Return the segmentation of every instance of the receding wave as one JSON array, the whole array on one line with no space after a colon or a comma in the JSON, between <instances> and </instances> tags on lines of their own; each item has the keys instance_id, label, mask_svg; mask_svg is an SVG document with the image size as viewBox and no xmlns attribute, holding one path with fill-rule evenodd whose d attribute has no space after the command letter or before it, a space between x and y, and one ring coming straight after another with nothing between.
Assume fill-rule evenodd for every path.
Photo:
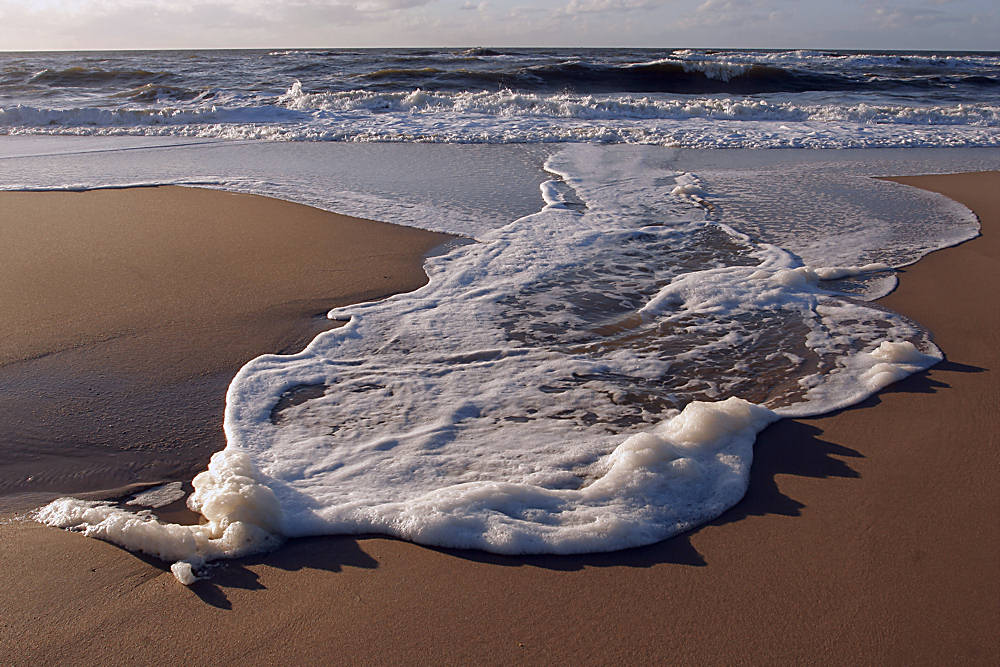
<instances>
[{"instance_id":1,"label":"receding wave","mask_svg":"<svg viewBox=\"0 0 1000 667\"><path fill-rule=\"evenodd\" d=\"M206 561L272 548L284 537L345 533L381 533L426 544L516 554L608 551L655 542L717 516L745 493L755 433L779 416L817 414L846 405L942 358L923 330L900 316L820 286L822 279L887 272L889 265L810 266L779 245L757 243L734 228L706 219L699 198L712 196L695 174L676 172L672 156L628 147L573 146L550 158L546 167L555 177L540 186L545 205L539 212L487 233L480 240L428 261L429 284L416 293L335 310L329 317L350 320L343 328L322 334L296 356L260 356L242 368L227 391L226 446L194 480L189 506L207 519L196 527L147 522L112 504L60 499L40 510L39 519L171 560L178 580L191 584ZM839 240L842 228L816 230Z\"/></svg>"}]
</instances>

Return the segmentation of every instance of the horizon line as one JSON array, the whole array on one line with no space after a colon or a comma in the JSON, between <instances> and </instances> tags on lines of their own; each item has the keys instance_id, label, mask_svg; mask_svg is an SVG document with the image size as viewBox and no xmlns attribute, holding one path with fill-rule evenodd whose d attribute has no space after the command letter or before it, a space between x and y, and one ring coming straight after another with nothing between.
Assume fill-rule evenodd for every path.
<instances>
[{"instance_id":1,"label":"horizon line","mask_svg":"<svg viewBox=\"0 0 1000 667\"><path fill-rule=\"evenodd\" d=\"M267 51L282 50L293 51L380 50L459 49L467 50L482 49L539 50L626 50L697 50L701 51L720 50L763 51L819 51L887 53L939 53L943 52L962 53L1000 54L1000 49L909 48L826 47L822 46L800 47L694 46L685 45L677 46L591 46L587 45L567 46L464 45L418 45L414 46L279 46L227 47L223 46L203 47L112 47L2 49L0 54L25 53L73 53L96 52L146 52L169 51Z\"/></svg>"}]
</instances>

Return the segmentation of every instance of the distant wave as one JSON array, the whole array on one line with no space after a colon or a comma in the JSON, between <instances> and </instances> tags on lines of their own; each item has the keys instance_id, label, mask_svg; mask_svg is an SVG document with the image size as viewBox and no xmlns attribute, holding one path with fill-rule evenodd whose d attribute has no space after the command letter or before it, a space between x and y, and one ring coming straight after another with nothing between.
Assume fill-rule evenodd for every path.
<instances>
[{"instance_id":1,"label":"distant wave","mask_svg":"<svg viewBox=\"0 0 1000 667\"><path fill-rule=\"evenodd\" d=\"M446 72L438 68L428 67L418 69L396 68L386 68L359 75L360 78L374 80L396 79L401 80L430 76Z\"/></svg>"},{"instance_id":2,"label":"distant wave","mask_svg":"<svg viewBox=\"0 0 1000 667\"><path fill-rule=\"evenodd\" d=\"M666 59L645 63L611 65L580 61L569 61L525 66L484 68L457 67L389 68L355 75L354 80L378 84L389 89L416 85L426 90L451 92L505 88L524 92L631 93L661 93L702 94L723 93L742 94L850 89L858 87L858 82L835 75L802 72L774 66L718 62L703 63Z\"/></svg>"},{"instance_id":3,"label":"distant wave","mask_svg":"<svg viewBox=\"0 0 1000 667\"><path fill-rule=\"evenodd\" d=\"M524 65L514 62L507 66L449 67L438 60L434 66L389 68L358 74L352 78L362 86L391 90L417 86L425 90L454 92L504 88L525 92L551 93L568 92L601 94L614 93L727 94L735 95L821 91L876 91L946 89L961 85L1000 86L1000 78L980 73L935 70L929 73L923 69L885 70L877 74L856 70L822 71L779 63L755 62L744 59L679 59L671 57L644 62L617 64L597 63L580 59L572 59L561 62Z\"/></svg>"},{"instance_id":4,"label":"distant wave","mask_svg":"<svg viewBox=\"0 0 1000 667\"><path fill-rule=\"evenodd\" d=\"M163 101L187 101L207 99L212 96L212 92L205 90L193 90L181 87L148 83L133 89L115 93L112 97L124 98L134 101L152 103Z\"/></svg>"},{"instance_id":5,"label":"distant wave","mask_svg":"<svg viewBox=\"0 0 1000 667\"><path fill-rule=\"evenodd\" d=\"M97 68L71 67L61 70L45 69L36 73L29 79L28 83L66 87L103 85L111 83L122 84L136 82L151 83L165 80L175 76L169 72L155 72L138 69L134 70L106 70Z\"/></svg>"},{"instance_id":6,"label":"distant wave","mask_svg":"<svg viewBox=\"0 0 1000 667\"><path fill-rule=\"evenodd\" d=\"M464 50L460 52L460 55L466 56L487 57L499 56L506 55L506 53L492 49L479 47Z\"/></svg>"}]
</instances>

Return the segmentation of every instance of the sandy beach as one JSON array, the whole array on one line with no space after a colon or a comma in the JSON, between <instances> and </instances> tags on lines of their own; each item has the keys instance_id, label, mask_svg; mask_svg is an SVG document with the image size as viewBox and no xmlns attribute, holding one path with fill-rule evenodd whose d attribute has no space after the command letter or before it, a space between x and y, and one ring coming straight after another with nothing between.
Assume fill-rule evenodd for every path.
<instances>
[{"instance_id":1,"label":"sandy beach","mask_svg":"<svg viewBox=\"0 0 1000 667\"><path fill-rule=\"evenodd\" d=\"M426 548L391 539L340 537L293 540L273 554L218 564L210 579L181 587L164 564L107 544L7 516L0 530L0 664L119 664L139 662L424 663L650 663L996 664L1000 659L1000 500L998 431L1000 396L1000 313L992 285L1000 267L1000 172L894 179L955 198L973 209L982 221L983 237L930 255L900 273L900 288L882 302L928 327L948 358L934 368L898 383L858 406L822 418L779 421L758 437L750 489L743 501L708 526L649 547L589 556L516 558ZM5 430L38 422L78 450L78 460L98 461L88 483L105 475L108 487L124 482L150 458L148 451L130 451L137 429L151 433L148 450L173 447L183 461L161 463L164 478L221 447L222 400L228 377L252 355L300 348L324 324L312 317L330 307L415 288L423 281L420 258L446 236L353 219L257 197L173 187L81 193L3 193L5 247L35 243L26 267L0 262L8 294L42 294L15 307L18 317L0 323ZM148 237L124 239L130 221L165 210L186 246ZM98 240L73 264L55 251L66 231L57 224L69 216L96 227L78 237ZM105 375L114 400L91 398L88 409L72 413L95 374ZM151 254L135 261L160 277L123 278L131 268L114 264L141 245ZM72 437L107 419L108 440L79 444ZM205 302L171 301L177 283L200 269L188 287ZM173 387L172 398L136 399L154 381ZM77 294L45 282L67 266ZM228 220L246 222L237 235L214 218L219 197ZM17 494L17 457L4 470L7 495ZM9 231L10 221L32 219L45 234ZM41 393L58 371L71 391ZM73 491L68 471L45 488ZM333 272L326 284L314 285L318 265ZM201 252L179 273L177 256ZM288 225L277 239L272 231L276 219ZM229 257L214 254L242 239ZM117 209L117 227L100 213Z\"/></svg>"},{"instance_id":2,"label":"sandy beach","mask_svg":"<svg viewBox=\"0 0 1000 667\"><path fill-rule=\"evenodd\" d=\"M0 439L6 450L0 469L0 510L25 508L44 495L116 488L135 480L184 479L204 468L211 453L226 446L221 427L225 390L234 374L247 360L266 352L292 353L301 349L320 331L333 325L324 315L330 307L374 299L423 285L422 256L451 237L395 225L374 223L262 197L194 188L160 187L80 192L5 192L0 195L0 248L0 298L5 315L0 322L0 402Z\"/></svg>"}]
</instances>

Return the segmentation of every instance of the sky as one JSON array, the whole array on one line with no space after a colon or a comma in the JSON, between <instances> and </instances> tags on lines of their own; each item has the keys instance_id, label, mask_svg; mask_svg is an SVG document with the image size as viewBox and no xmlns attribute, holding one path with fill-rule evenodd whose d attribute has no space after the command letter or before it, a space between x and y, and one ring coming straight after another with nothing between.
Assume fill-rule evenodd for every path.
<instances>
[{"instance_id":1,"label":"sky","mask_svg":"<svg viewBox=\"0 0 1000 667\"><path fill-rule=\"evenodd\" d=\"M979 50L1000 50L1000 3L995 0L541 0L534 2L509 0L0 0L0 51L98 49L451 46L566 46L701 47Z\"/></svg>"}]
</instances>

